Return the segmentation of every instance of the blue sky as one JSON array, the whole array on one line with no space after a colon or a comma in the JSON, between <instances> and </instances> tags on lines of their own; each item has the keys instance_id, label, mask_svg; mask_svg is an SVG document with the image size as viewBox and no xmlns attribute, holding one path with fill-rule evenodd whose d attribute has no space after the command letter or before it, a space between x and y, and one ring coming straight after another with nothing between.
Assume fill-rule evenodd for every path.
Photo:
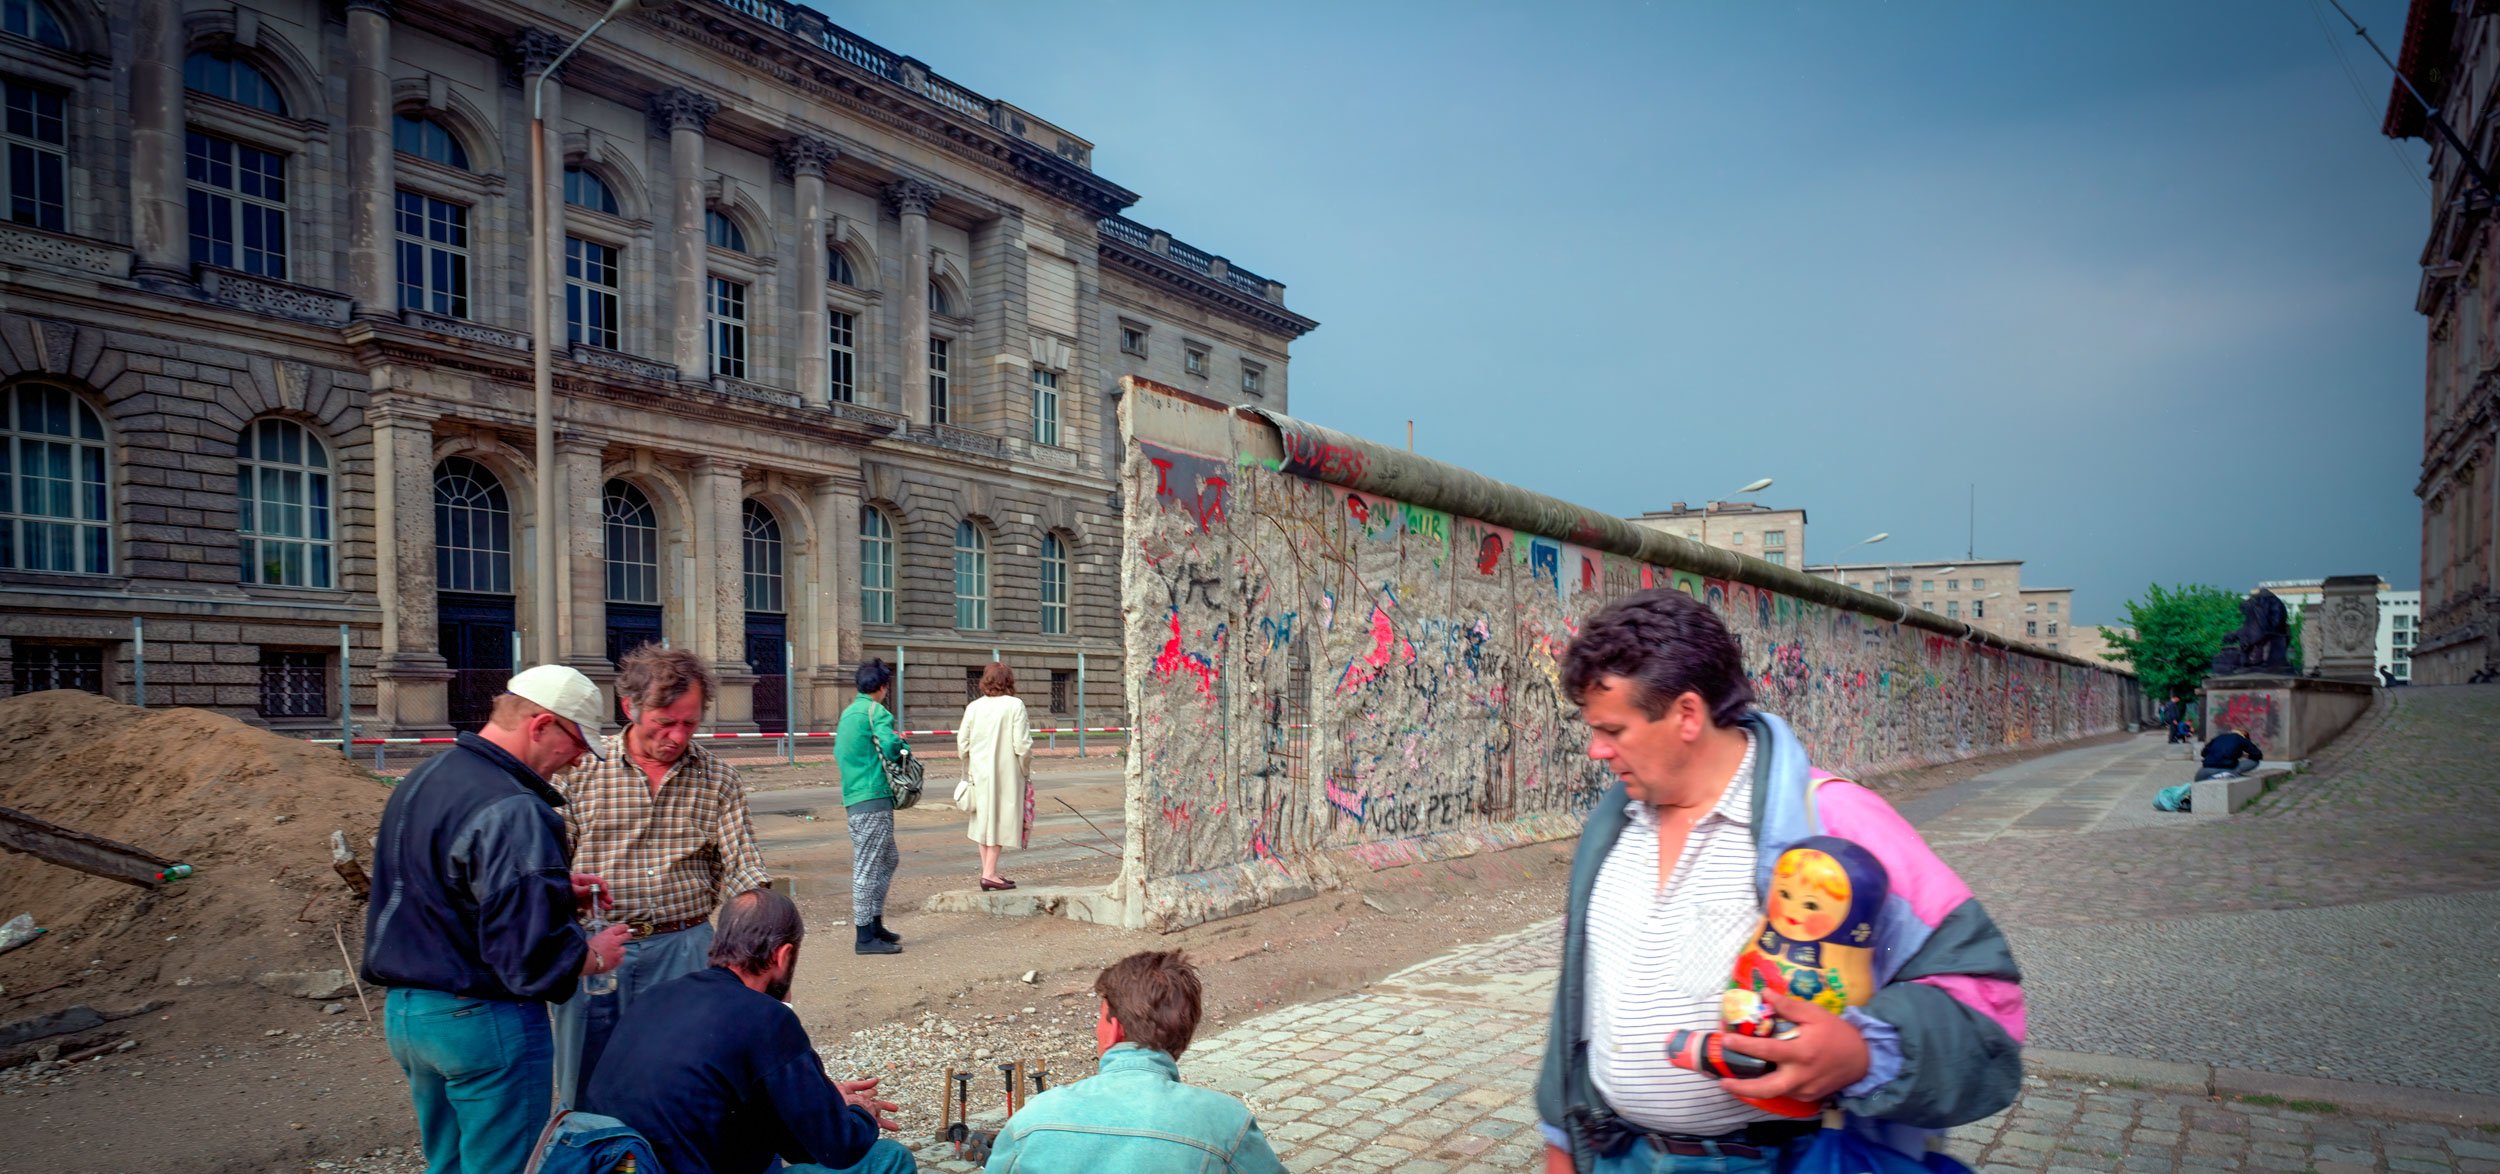
<instances>
[{"instance_id":1,"label":"blue sky","mask_svg":"<svg viewBox=\"0 0 2500 1174\"><path fill-rule=\"evenodd\" d=\"M1292 351L1292 413L1393 444L1414 418L1419 452L1618 514L1722 495L1768 475L1764 503L1809 509L1811 559L1961 559L1972 482L1980 556L2026 558L2025 583L2074 587L2079 619L2112 620L2148 580L2246 586L2261 578L2373 572L2416 585L2423 321L2411 310L2428 213L2419 146L2378 136L2389 75L2320 0L2172 3L1156 4L824 4L836 21L978 91L1019 104L1096 142L1095 169L1145 196L1129 215L1288 284L1288 304L1324 323ZM2403 0L2358 0L2349 6L2391 50L2401 35Z\"/></svg>"}]
</instances>

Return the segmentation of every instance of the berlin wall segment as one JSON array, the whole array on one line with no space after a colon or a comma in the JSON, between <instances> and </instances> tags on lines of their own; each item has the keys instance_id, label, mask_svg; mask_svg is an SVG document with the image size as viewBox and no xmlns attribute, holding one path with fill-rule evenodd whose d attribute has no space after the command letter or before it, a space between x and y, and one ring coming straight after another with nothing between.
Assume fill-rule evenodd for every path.
<instances>
[{"instance_id":1,"label":"berlin wall segment","mask_svg":"<svg viewBox=\"0 0 2500 1174\"><path fill-rule=\"evenodd\" d=\"M1611 776L1585 756L1585 735L1560 687L1560 659L1583 617L1613 598L1656 585L1706 600L1741 638L1760 705L1793 721L1823 764L1844 772L1876 772L2097 735L2122 727L2128 680L2120 674L1918 617L1910 623L1892 603L1699 546L1624 540L1600 514L1279 417L1238 411L1137 379L1123 395L1123 604L1134 748L1128 765L1129 843L1115 897L1129 923L1173 929L1337 886L1350 871L1572 836ZM1538 521L1536 530L1480 519L1485 514ZM1363 486L1398 484L1403 500Z\"/></svg>"}]
</instances>

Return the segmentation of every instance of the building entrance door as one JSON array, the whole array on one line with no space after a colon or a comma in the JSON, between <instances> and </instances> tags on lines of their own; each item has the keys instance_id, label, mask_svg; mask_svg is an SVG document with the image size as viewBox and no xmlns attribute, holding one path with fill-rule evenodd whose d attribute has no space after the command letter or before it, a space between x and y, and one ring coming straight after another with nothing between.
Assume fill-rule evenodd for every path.
<instances>
[{"instance_id":1,"label":"building entrance door","mask_svg":"<svg viewBox=\"0 0 2500 1174\"><path fill-rule=\"evenodd\" d=\"M787 633L786 617L780 613L748 612L745 623L745 658L749 668L757 677L753 687L753 716L759 730L768 733L782 733L788 730L788 675L786 639Z\"/></svg>"},{"instance_id":2,"label":"building entrance door","mask_svg":"<svg viewBox=\"0 0 2500 1174\"><path fill-rule=\"evenodd\" d=\"M516 669L513 659L513 637L516 627L514 598L508 595L442 592L438 599L438 645L453 675L447 689L448 720L456 729L473 732L487 724L495 697L501 693Z\"/></svg>"}]
</instances>

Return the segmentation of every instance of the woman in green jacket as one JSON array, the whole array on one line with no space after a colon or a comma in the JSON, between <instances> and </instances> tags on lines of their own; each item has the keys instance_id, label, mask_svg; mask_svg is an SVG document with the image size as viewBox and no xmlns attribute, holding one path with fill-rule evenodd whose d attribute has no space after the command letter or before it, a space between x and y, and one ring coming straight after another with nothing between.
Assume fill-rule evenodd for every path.
<instances>
[{"instance_id":1,"label":"woman in green jacket","mask_svg":"<svg viewBox=\"0 0 2500 1174\"><path fill-rule=\"evenodd\" d=\"M836 757L840 769L847 822L854 853L853 880L855 954L900 954L899 936L884 928L881 911L900 858L894 839L894 795L884 769L904 745L887 702L895 675L882 659L872 659L859 667L854 678L858 695L841 717L836 732Z\"/></svg>"}]
</instances>

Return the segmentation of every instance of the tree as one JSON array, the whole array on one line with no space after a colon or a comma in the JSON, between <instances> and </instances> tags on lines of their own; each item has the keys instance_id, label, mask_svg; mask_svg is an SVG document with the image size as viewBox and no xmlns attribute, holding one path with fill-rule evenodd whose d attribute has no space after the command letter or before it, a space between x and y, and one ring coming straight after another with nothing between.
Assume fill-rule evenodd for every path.
<instances>
[{"instance_id":1,"label":"tree","mask_svg":"<svg viewBox=\"0 0 2500 1174\"><path fill-rule=\"evenodd\" d=\"M2110 659L2130 662L2147 694L2164 701L2174 692L2188 698L2206 676L2223 640L2241 625L2241 594L2204 584L2185 584L2166 589L2158 584L2149 584L2144 599L2126 603L2132 633L2110 629L2110 640L2116 652Z\"/></svg>"}]
</instances>

